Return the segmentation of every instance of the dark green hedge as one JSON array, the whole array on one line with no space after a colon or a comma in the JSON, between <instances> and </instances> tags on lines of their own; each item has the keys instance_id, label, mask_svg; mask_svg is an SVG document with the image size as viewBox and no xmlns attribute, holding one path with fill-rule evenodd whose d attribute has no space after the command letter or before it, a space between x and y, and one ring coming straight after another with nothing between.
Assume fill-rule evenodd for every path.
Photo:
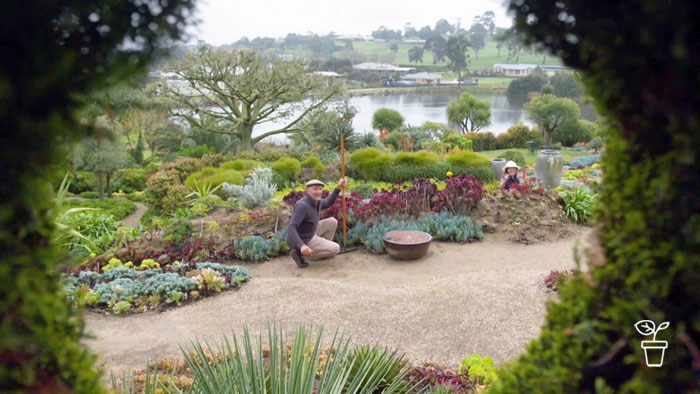
<instances>
[{"instance_id":1,"label":"dark green hedge","mask_svg":"<svg viewBox=\"0 0 700 394\"><path fill-rule=\"evenodd\" d=\"M700 285L700 180L698 167L700 128L700 43L696 40L700 3L685 1L650 2L609 2L592 7L586 2L566 1L560 2L575 24L551 17L554 5L549 0L526 0L524 5L511 8L517 12L516 25L534 42L542 43L551 50L562 54L567 65L581 71L584 84L608 124L603 165L605 173L598 200L599 240L588 250L589 273L572 281L561 289L561 300L551 306L541 335L529 345L526 353L499 370L500 382L489 391L495 393L533 392L550 393L681 393L700 392ZM659 332L655 339L669 342L662 367L648 368L641 342L653 338L640 334L634 327L639 320L651 320L657 325L667 321L670 327ZM533 17L543 23L532 24Z\"/></svg>"}]
</instances>

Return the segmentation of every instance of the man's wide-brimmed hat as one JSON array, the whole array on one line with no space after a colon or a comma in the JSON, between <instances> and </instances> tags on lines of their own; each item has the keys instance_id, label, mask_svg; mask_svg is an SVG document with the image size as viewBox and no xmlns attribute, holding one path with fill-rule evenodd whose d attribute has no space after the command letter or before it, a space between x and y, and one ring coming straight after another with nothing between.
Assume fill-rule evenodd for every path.
<instances>
[{"instance_id":1,"label":"man's wide-brimmed hat","mask_svg":"<svg viewBox=\"0 0 700 394\"><path fill-rule=\"evenodd\" d=\"M513 161L508 161L503 168L503 172L505 173L506 172L508 168L515 168L518 170L521 168Z\"/></svg>"},{"instance_id":2,"label":"man's wide-brimmed hat","mask_svg":"<svg viewBox=\"0 0 700 394\"><path fill-rule=\"evenodd\" d=\"M317 179L312 179L307 182L306 185L307 188L313 186L317 185L321 186L325 186L325 183Z\"/></svg>"}]
</instances>

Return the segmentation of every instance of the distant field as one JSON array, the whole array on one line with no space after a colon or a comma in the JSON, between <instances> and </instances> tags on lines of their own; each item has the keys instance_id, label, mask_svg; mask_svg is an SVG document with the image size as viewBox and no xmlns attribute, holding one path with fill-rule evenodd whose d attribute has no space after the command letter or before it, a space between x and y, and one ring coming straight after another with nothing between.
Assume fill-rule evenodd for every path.
<instances>
[{"instance_id":1,"label":"distant field","mask_svg":"<svg viewBox=\"0 0 700 394\"><path fill-rule=\"evenodd\" d=\"M423 46L419 43L401 43L397 52L393 52L389 46L389 42L375 41L355 41L353 44L354 50L363 54L369 62L389 63L396 65L432 69L444 68L448 63L441 63L436 65L432 63L432 52L424 51L423 62L415 63L409 63L408 56L409 49L415 46ZM503 49L499 53L495 39L489 39L484 49L477 54L471 49L468 50L469 58L469 70L492 70L494 64L502 63L506 63L507 50ZM517 63L528 63L542 65L562 65L561 61L557 58L552 56L545 56L542 54L523 53L518 59ZM509 63L516 63L514 60Z\"/></svg>"}]
</instances>

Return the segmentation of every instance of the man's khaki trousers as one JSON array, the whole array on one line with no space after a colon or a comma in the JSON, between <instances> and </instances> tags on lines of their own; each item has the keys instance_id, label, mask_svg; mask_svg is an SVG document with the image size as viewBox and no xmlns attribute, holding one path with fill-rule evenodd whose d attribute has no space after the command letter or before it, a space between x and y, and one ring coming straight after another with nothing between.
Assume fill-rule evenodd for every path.
<instances>
[{"instance_id":1,"label":"man's khaki trousers","mask_svg":"<svg viewBox=\"0 0 700 394\"><path fill-rule=\"evenodd\" d=\"M305 260L313 261L333 257L340 252L340 248L339 244L333 241L338 224L337 218L327 218L326 219L320 220L314 237L306 244L313 250L313 254L309 256L303 256Z\"/></svg>"}]
</instances>

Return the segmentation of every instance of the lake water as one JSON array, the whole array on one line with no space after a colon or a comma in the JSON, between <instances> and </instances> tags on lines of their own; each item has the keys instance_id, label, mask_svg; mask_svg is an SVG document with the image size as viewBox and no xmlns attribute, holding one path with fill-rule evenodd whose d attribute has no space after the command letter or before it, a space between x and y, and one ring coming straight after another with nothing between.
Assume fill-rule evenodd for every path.
<instances>
[{"instance_id":1,"label":"lake water","mask_svg":"<svg viewBox=\"0 0 700 394\"><path fill-rule=\"evenodd\" d=\"M448 124L446 109L449 103L458 101L458 94L450 95L443 94L439 95L429 95L417 93L406 93L404 94L371 95L352 97L349 103L359 110L353 121L353 126L356 132L362 133L370 131L376 131L372 127L372 118L375 111L381 108L388 108L398 111L405 119L404 124L418 127L427 121ZM510 105L505 96L475 96L490 104L492 124L480 131L491 132L495 135L505 132L514 125L521 122L531 126L532 124L527 118L527 112L521 108ZM450 127L457 128L457 124Z\"/></svg>"},{"instance_id":2,"label":"lake water","mask_svg":"<svg viewBox=\"0 0 700 394\"><path fill-rule=\"evenodd\" d=\"M384 107L398 111L406 119L403 124L418 127L427 121L448 124L446 109L448 104L458 100L459 93L449 94L431 94L410 92L412 93L363 95L351 97L348 102L357 109L357 113L353 120L353 127L356 132L362 134L366 132L379 132L372 128L372 118L376 110ZM490 104L492 124L481 130L483 132L491 132L495 135L505 132L511 127L521 122L531 127L533 123L527 119L527 112L520 107L512 106L505 96L482 96L476 95L476 97ZM270 130L281 125L263 124L255 127L254 135ZM283 143L287 140L282 136L274 136L266 140ZM450 127L457 128L455 124Z\"/></svg>"}]
</instances>

